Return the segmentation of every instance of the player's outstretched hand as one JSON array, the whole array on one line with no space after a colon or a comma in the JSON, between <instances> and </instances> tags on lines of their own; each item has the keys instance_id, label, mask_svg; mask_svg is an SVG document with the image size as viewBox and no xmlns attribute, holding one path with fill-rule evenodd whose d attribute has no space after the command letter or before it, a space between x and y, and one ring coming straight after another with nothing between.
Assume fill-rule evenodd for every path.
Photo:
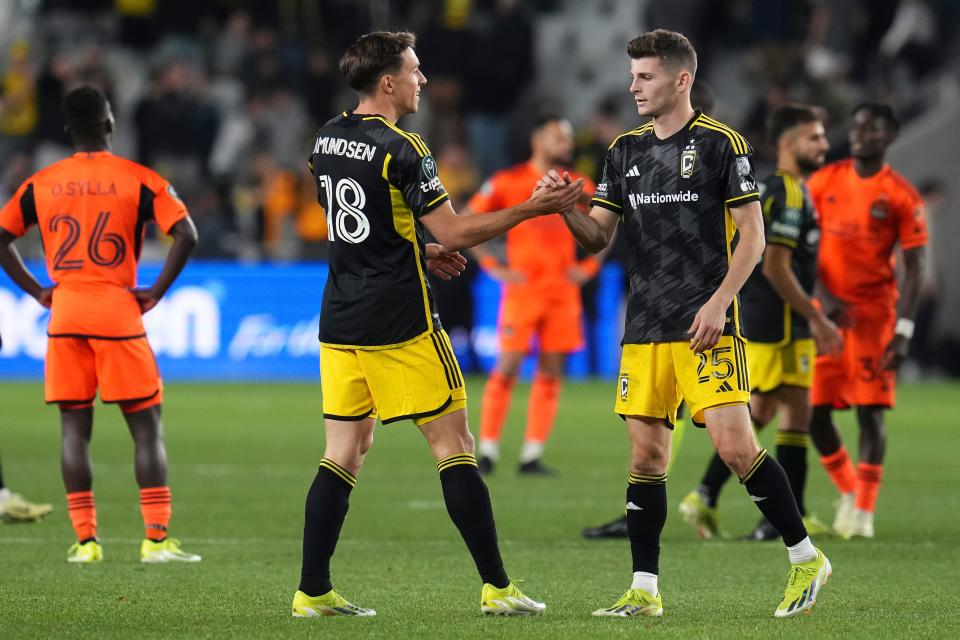
<instances>
[{"instance_id":1,"label":"player's outstretched hand","mask_svg":"<svg viewBox=\"0 0 960 640\"><path fill-rule=\"evenodd\" d=\"M552 169L540 179L529 201L538 213L547 214L564 211L575 206L582 193L584 181L581 177L574 182L566 171L562 176Z\"/></svg>"},{"instance_id":2,"label":"player's outstretched hand","mask_svg":"<svg viewBox=\"0 0 960 640\"><path fill-rule=\"evenodd\" d=\"M44 307L49 309L51 307L53 294L56 285L52 285L54 286L42 288L36 298L37 302Z\"/></svg>"},{"instance_id":3,"label":"player's outstretched hand","mask_svg":"<svg viewBox=\"0 0 960 640\"><path fill-rule=\"evenodd\" d=\"M909 349L909 339L902 335L896 334L886 348L880 363L881 370L896 370L907 357Z\"/></svg>"},{"instance_id":4,"label":"player's outstretched hand","mask_svg":"<svg viewBox=\"0 0 960 640\"><path fill-rule=\"evenodd\" d=\"M459 277L466 267L467 259L459 252L455 251L453 252L449 251L442 245L434 243L429 243L425 245L425 255L427 267L430 273L444 280L450 280L454 277Z\"/></svg>"},{"instance_id":5,"label":"player's outstretched hand","mask_svg":"<svg viewBox=\"0 0 960 640\"><path fill-rule=\"evenodd\" d=\"M131 293L135 296L140 306L142 314L145 314L156 306L160 298L155 294L151 288L139 288L137 289L131 289Z\"/></svg>"},{"instance_id":6,"label":"player's outstretched hand","mask_svg":"<svg viewBox=\"0 0 960 640\"><path fill-rule=\"evenodd\" d=\"M702 353L713 348L719 340L724 330L726 319L726 307L715 297L711 297L697 313L691 326L686 333L691 336L690 349L698 353Z\"/></svg>"},{"instance_id":7,"label":"player's outstretched hand","mask_svg":"<svg viewBox=\"0 0 960 640\"><path fill-rule=\"evenodd\" d=\"M824 314L820 313L819 315L814 317L810 324L811 332L815 342L818 355L836 355L842 350L843 344L843 338L836 324L832 321Z\"/></svg>"}]
</instances>

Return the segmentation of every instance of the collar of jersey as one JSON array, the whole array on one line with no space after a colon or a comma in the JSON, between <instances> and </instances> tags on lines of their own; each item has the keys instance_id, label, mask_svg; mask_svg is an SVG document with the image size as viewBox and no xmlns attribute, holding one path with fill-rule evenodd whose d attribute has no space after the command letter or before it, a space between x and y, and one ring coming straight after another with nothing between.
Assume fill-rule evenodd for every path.
<instances>
[{"instance_id":1,"label":"collar of jersey","mask_svg":"<svg viewBox=\"0 0 960 640\"><path fill-rule=\"evenodd\" d=\"M688 135L695 122L702 114L702 110L695 110L693 117L679 130L670 136L664 139L659 139L653 129L650 130L651 137L654 144L669 144L675 142L680 137Z\"/></svg>"},{"instance_id":2,"label":"collar of jersey","mask_svg":"<svg viewBox=\"0 0 960 640\"><path fill-rule=\"evenodd\" d=\"M105 150L98 151L79 151L74 153L73 156L75 158L96 158L111 155L113 154L109 151Z\"/></svg>"}]
</instances>

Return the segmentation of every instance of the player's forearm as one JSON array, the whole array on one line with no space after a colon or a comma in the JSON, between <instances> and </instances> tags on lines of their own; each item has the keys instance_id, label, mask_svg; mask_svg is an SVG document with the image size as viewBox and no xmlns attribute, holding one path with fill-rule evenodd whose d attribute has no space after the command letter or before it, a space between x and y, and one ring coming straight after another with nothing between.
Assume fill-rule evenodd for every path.
<instances>
[{"instance_id":1,"label":"player's forearm","mask_svg":"<svg viewBox=\"0 0 960 640\"><path fill-rule=\"evenodd\" d=\"M899 317L914 320L918 310L922 285L922 277L925 258L925 248L921 247L903 251L904 265L904 273L901 285L901 306Z\"/></svg>"},{"instance_id":2,"label":"player's forearm","mask_svg":"<svg viewBox=\"0 0 960 640\"><path fill-rule=\"evenodd\" d=\"M186 218L176 224L171 233L174 239L161 272L152 286L150 291L155 299L160 299L167 291L182 271L196 247L198 240L197 232L190 218Z\"/></svg>"},{"instance_id":3,"label":"player's forearm","mask_svg":"<svg viewBox=\"0 0 960 640\"><path fill-rule=\"evenodd\" d=\"M820 312L814 304L812 298L806 293L789 264L789 253L786 265L783 261L772 259L769 248L762 267L762 273L774 289L778 296L788 304L807 320L812 320Z\"/></svg>"},{"instance_id":4,"label":"player's forearm","mask_svg":"<svg viewBox=\"0 0 960 640\"><path fill-rule=\"evenodd\" d=\"M568 210L561 214L566 226L577 241L583 248L593 254L597 254L607 248L611 241L612 237L598 222L589 215L585 215L574 210Z\"/></svg>"},{"instance_id":5,"label":"player's forearm","mask_svg":"<svg viewBox=\"0 0 960 640\"><path fill-rule=\"evenodd\" d=\"M11 244L13 236L4 230L0 235L0 265L11 280L25 292L36 299L44 288L27 269L16 249Z\"/></svg>"},{"instance_id":6,"label":"player's forearm","mask_svg":"<svg viewBox=\"0 0 960 640\"><path fill-rule=\"evenodd\" d=\"M482 215L457 215L454 224L449 225L434 234L438 241L450 251L454 251L474 248L482 243L501 235L525 220L535 216L535 212L524 203L513 207Z\"/></svg>"}]
</instances>

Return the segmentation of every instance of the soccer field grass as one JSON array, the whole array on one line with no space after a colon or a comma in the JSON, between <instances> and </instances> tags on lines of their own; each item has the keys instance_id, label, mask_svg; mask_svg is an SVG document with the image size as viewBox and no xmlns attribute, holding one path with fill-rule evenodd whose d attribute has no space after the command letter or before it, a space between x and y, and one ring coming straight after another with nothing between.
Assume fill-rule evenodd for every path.
<instances>
[{"instance_id":1,"label":"soccer field grass","mask_svg":"<svg viewBox=\"0 0 960 640\"><path fill-rule=\"evenodd\" d=\"M436 470L426 445L411 422L380 428L355 492L333 567L335 585L347 598L378 610L377 618L292 620L289 607L298 579L304 497L322 453L319 385L167 385L165 419L174 503L172 534L205 559L198 565L141 566L137 554L142 528L132 466L132 444L116 408L98 406L94 434L95 491L105 562L95 566L68 566L64 554L72 539L59 472L57 411L43 405L41 384L0 385L0 454L7 484L36 501L53 502L55 513L40 525L0 525L0 638L78 637L91 638L147 637L220 638L323 636L341 638L616 638L640 635L663 638L902 637L957 637L960 619L958 534L960 530L956 431L960 423L960 384L902 385L899 407L889 415L889 448L875 541L818 541L834 563L834 574L810 616L778 621L771 616L785 585L787 557L780 543L699 542L675 514L678 501L698 480L710 448L707 434L689 427L668 485L671 512L662 542L661 583L665 607L663 621L591 618L592 609L610 605L630 584L630 561L627 541L584 541L579 528L610 519L622 510L628 448L625 429L611 411L611 383L569 384L564 391L557 427L545 460L562 473L557 479L517 478L513 461L519 448L528 387L519 384L505 434L503 463L489 482L507 570L533 596L548 603L546 615L536 619L484 618L479 612L479 583L472 562L444 509ZM735 481L722 494L722 525L735 535L748 531L758 515ZM812 453L808 506L825 519L832 519L833 490ZM482 379L470 379L472 425L477 426ZM844 434L853 443L852 415L841 415ZM773 450L771 431L760 439Z\"/></svg>"}]
</instances>

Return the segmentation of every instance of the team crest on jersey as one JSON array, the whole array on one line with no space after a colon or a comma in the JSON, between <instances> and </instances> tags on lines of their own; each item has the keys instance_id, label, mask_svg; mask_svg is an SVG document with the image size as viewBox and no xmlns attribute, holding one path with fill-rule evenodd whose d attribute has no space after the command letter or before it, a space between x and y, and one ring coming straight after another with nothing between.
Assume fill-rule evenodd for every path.
<instances>
[{"instance_id":1,"label":"team crest on jersey","mask_svg":"<svg viewBox=\"0 0 960 640\"><path fill-rule=\"evenodd\" d=\"M885 220L888 216L888 204L884 199L880 199L871 204L870 213L871 217L878 220Z\"/></svg>"},{"instance_id":2,"label":"team crest on jersey","mask_svg":"<svg viewBox=\"0 0 960 640\"><path fill-rule=\"evenodd\" d=\"M749 158L746 156L737 156L736 159L736 167L739 175L745 177L749 175L751 171L751 166Z\"/></svg>"},{"instance_id":3,"label":"team crest on jersey","mask_svg":"<svg viewBox=\"0 0 960 640\"><path fill-rule=\"evenodd\" d=\"M422 158L421 163L421 173L424 181L420 183L420 189L425 193L432 191L440 191L443 187L441 181L437 174L437 164L432 155L427 155Z\"/></svg>"},{"instance_id":4,"label":"team crest on jersey","mask_svg":"<svg viewBox=\"0 0 960 640\"><path fill-rule=\"evenodd\" d=\"M627 374L622 374L619 378L619 395L622 400L627 398L628 394L628 386L629 378Z\"/></svg>"},{"instance_id":5,"label":"team crest on jersey","mask_svg":"<svg viewBox=\"0 0 960 640\"><path fill-rule=\"evenodd\" d=\"M688 144L681 155L680 162L680 172L681 178L688 178L692 177L697 157L696 147L692 144Z\"/></svg>"}]
</instances>

